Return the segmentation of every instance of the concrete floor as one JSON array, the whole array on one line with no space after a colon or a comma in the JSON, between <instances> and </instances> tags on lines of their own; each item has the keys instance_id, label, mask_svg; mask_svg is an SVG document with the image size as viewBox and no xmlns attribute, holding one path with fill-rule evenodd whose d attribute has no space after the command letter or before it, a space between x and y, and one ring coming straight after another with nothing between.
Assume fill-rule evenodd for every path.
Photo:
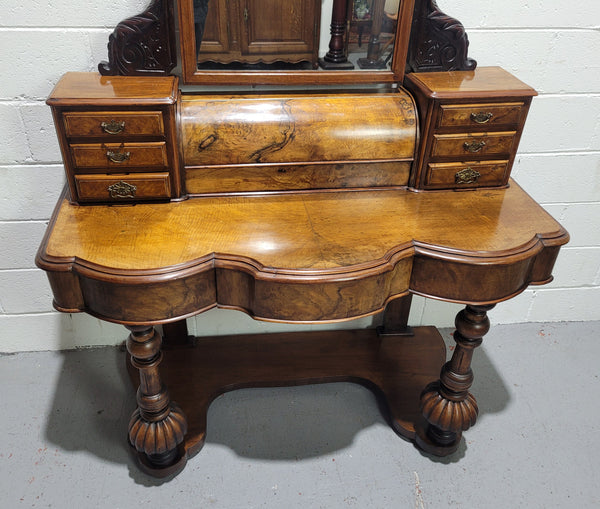
<instances>
[{"instance_id":1,"label":"concrete floor","mask_svg":"<svg viewBox=\"0 0 600 509\"><path fill-rule=\"evenodd\" d=\"M122 352L112 347L68 352L25 353L0 357L2 408L0 423L0 508L7 509L26 507L131 509L139 506L193 508L456 508L600 508L600 322L495 326L476 352L473 364L476 380L472 390L481 407L478 423L464 434L463 444L453 456L442 460L426 457L387 427L373 395L364 387L346 383L279 389L249 389L232 392L217 399L209 411L207 444L180 475L165 483L142 475L130 457L125 441L128 416L136 404L125 374Z\"/></svg>"}]
</instances>

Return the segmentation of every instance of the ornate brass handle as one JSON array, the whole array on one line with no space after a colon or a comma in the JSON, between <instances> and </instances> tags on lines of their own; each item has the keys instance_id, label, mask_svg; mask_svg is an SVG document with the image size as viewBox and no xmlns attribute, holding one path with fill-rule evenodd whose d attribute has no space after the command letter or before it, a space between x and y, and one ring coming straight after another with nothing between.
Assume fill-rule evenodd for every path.
<instances>
[{"instance_id":1,"label":"ornate brass handle","mask_svg":"<svg viewBox=\"0 0 600 509\"><path fill-rule=\"evenodd\" d=\"M124 130L125 126L125 121L117 121L113 119L109 122L102 122L101 127L104 132L111 135L115 135L120 133Z\"/></svg>"},{"instance_id":2,"label":"ornate brass handle","mask_svg":"<svg viewBox=\"0 0 600 509\"><path fill-rule=\"evenodd\" d=\"M465 151L472 153L476 153L481 151L486 145L486 142L482 140L482 141L465 142L463 146Z\"/></svg>"},{"instance_id":3,"label":"ornate brass handle","mask_svg":"<svg viewBox=\"0 0 600 509\"><path fill-rule=\"evenodd\" d=\"M121 180L118 182L107 187L107 189L111 198L134 198L137 190L136 186Z\"/></svg>"},{"instance_id":4,"label":"ornate brass handle","mask_svg":"<svg viewBox=\"0 0 600 509\"><path fill-rule=\"evenodd\" d=\"M474 170L470 167L468 167L460 171L455 174L455 184L469 184L476 183L481 175L478 171Z\"/></svg>"},{"instance_id":5,"label":"ornate brass handle","mask_svg":"<svg viewBox=\"0 0 600 509\"><path fill-rule=\"evenodd\" d=\"M124 162L130 158L130 152L116 152L109 150L108 150L106 154L107 157L111 162L120 164Z\"/></svg>"},{"instance_id":6,"label":"ornate brass handle","mask_svg":"<svg viewBox=\"0 0 600 509\"><path fill-rule=\"evenodd\" d=\"M484 124L488 122L492 119L493 115L493 113L489 112L481 112L477 113L471 113L470 117L472 121L473 121L479 124Z\"/></svg>"}]
</instances>

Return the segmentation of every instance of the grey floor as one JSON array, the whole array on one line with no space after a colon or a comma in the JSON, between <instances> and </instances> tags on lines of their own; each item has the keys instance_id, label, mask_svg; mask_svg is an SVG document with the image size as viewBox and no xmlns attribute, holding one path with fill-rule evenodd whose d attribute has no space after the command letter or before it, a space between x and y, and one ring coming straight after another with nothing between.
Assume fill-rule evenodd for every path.
<instances>
[{"instance_id":1,"label":"grey floor","mask_svg":"<svg viewBox=\"0 0 600 509\"><path fill-rule=\"evenodd\" d=\"M124 373L123 353L114 347L67 352L25 353L0 357L2 410L0 420L0 508L7 509L26 507L78 508L131 508L141 506L191 508L504 508L600 508L600 359L599 322L497 326L487 335L472 364L477 378L472 390L479 402L480 414L477 425L464 434L464 442L456 454L443 460L428 458L389 429L372 393L355 384L334 384L291 388L239 390L217 398L209 411L207 444L178 477L161 483L140 473L128 453L124 437L129 415L134 406L134 397Z\"/></svg>"}]
</instances>

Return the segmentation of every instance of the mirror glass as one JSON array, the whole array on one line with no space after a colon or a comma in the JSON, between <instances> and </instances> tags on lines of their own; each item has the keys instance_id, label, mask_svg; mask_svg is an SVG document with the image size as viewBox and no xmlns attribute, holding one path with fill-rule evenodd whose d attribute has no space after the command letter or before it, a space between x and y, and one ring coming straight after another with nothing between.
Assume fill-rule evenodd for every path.
<instances>
[{"instance_id":1,"label":"mirror glass","mask_svg":"<svg viewBox=\"0 0 600 509\"><path fill-rule=\"evenodd\" d=\"M397 22L402 0L193 0L193 13L196 65L196 71L260 71L351 70L372 72L379 70L388 71L392 69Z\"/></svg>"}]
</instances>

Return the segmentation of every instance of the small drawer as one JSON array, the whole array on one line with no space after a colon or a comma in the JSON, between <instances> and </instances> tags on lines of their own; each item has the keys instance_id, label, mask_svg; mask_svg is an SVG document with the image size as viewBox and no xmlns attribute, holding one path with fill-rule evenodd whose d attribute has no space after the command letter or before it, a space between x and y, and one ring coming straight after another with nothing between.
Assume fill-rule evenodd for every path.
<instances>
[{"instance_id":1,"label":"small drawer","mask_svg":"<svg viewBox=\"0 0 600 509\"><path fill-rule=\"evenodd\" d=\"M151 173L130 175L126 174L104 175L75 175L75 182L79 200L86 201L119 202L159 199L168 199L171 195L169 173L164 173Z\"/></svg>"},{"instance_id":2,"label":"small drawer","mask_svg":"<svg viewBox=\"0 0 600 509\"><path fill-rule=\"evenodd\" d=\"M164 136L164 126L162 113L154 111L142 112L131 112L108 111L104 112L65 112L63 116L67 137L110 137L145 136Z\"/></svg>"},{"instance_id":3,"label":"small drawer","mask_svg":"<svg viewBox=\"0 0 600 509\"><path fill-rule=\"evenodd\" d=\"M433 144L431 152L432 157L471 157L507 154L512 152L514 144L516 132L510 131L511 132L456 134L434 134L433 139Z\"/></svg>"},{"instance_id":4,"label":"small drawer","mask_svg":"<svg viewBox=\"0 0 600 509\"><path fill-rule=\"evenodd\" d=\"M522 115L526 113L523 102L517 102L513 103L470 104L452 105L442 105L438 119L438 127L465 127L474 128L479 126L484 127L503 125L519 125L521 121Z\"/></svg>"},{"instance_id":5,"label":"small drawer","mask_svg":"<svg viewBox=\"0 0 600 509\"><path fill-rule=\"evenodd\" d=\"M460 163L429 163L425 180L425 187L429 189L470 188L505 185L507 181L509 160L504 160L500 161L483 161Z\"/></svg>"},{"instance_id":6,"label":"small drawer","mask_svg":"<svg viewBox=\"0 0 600 509\"><path fill-rule=\"evenodd\" d=\"M407 186L411 165L410 161L394 162L308 164L232 166L204 167L187 168L185 173L186 189L191 194L243 192L303 190L308 189L336 189L374 187Z\"/></svg>"},{"instance_id":7,"label":"small drawer","mask_svg":"<svg viewBox=\"0 0 600 509\"><path fill-rule=\"evenodd\" d=\"M77 144L71 144L70 146L73 157L76 173L78 168L87 170L92 169L101 169L105 171L122 171L126 169L133 171L137 168L154 169L162 169L168 166L167 148L165 142L152 142L150 143L119 143Z\"/></svg>"}]
</instances>

